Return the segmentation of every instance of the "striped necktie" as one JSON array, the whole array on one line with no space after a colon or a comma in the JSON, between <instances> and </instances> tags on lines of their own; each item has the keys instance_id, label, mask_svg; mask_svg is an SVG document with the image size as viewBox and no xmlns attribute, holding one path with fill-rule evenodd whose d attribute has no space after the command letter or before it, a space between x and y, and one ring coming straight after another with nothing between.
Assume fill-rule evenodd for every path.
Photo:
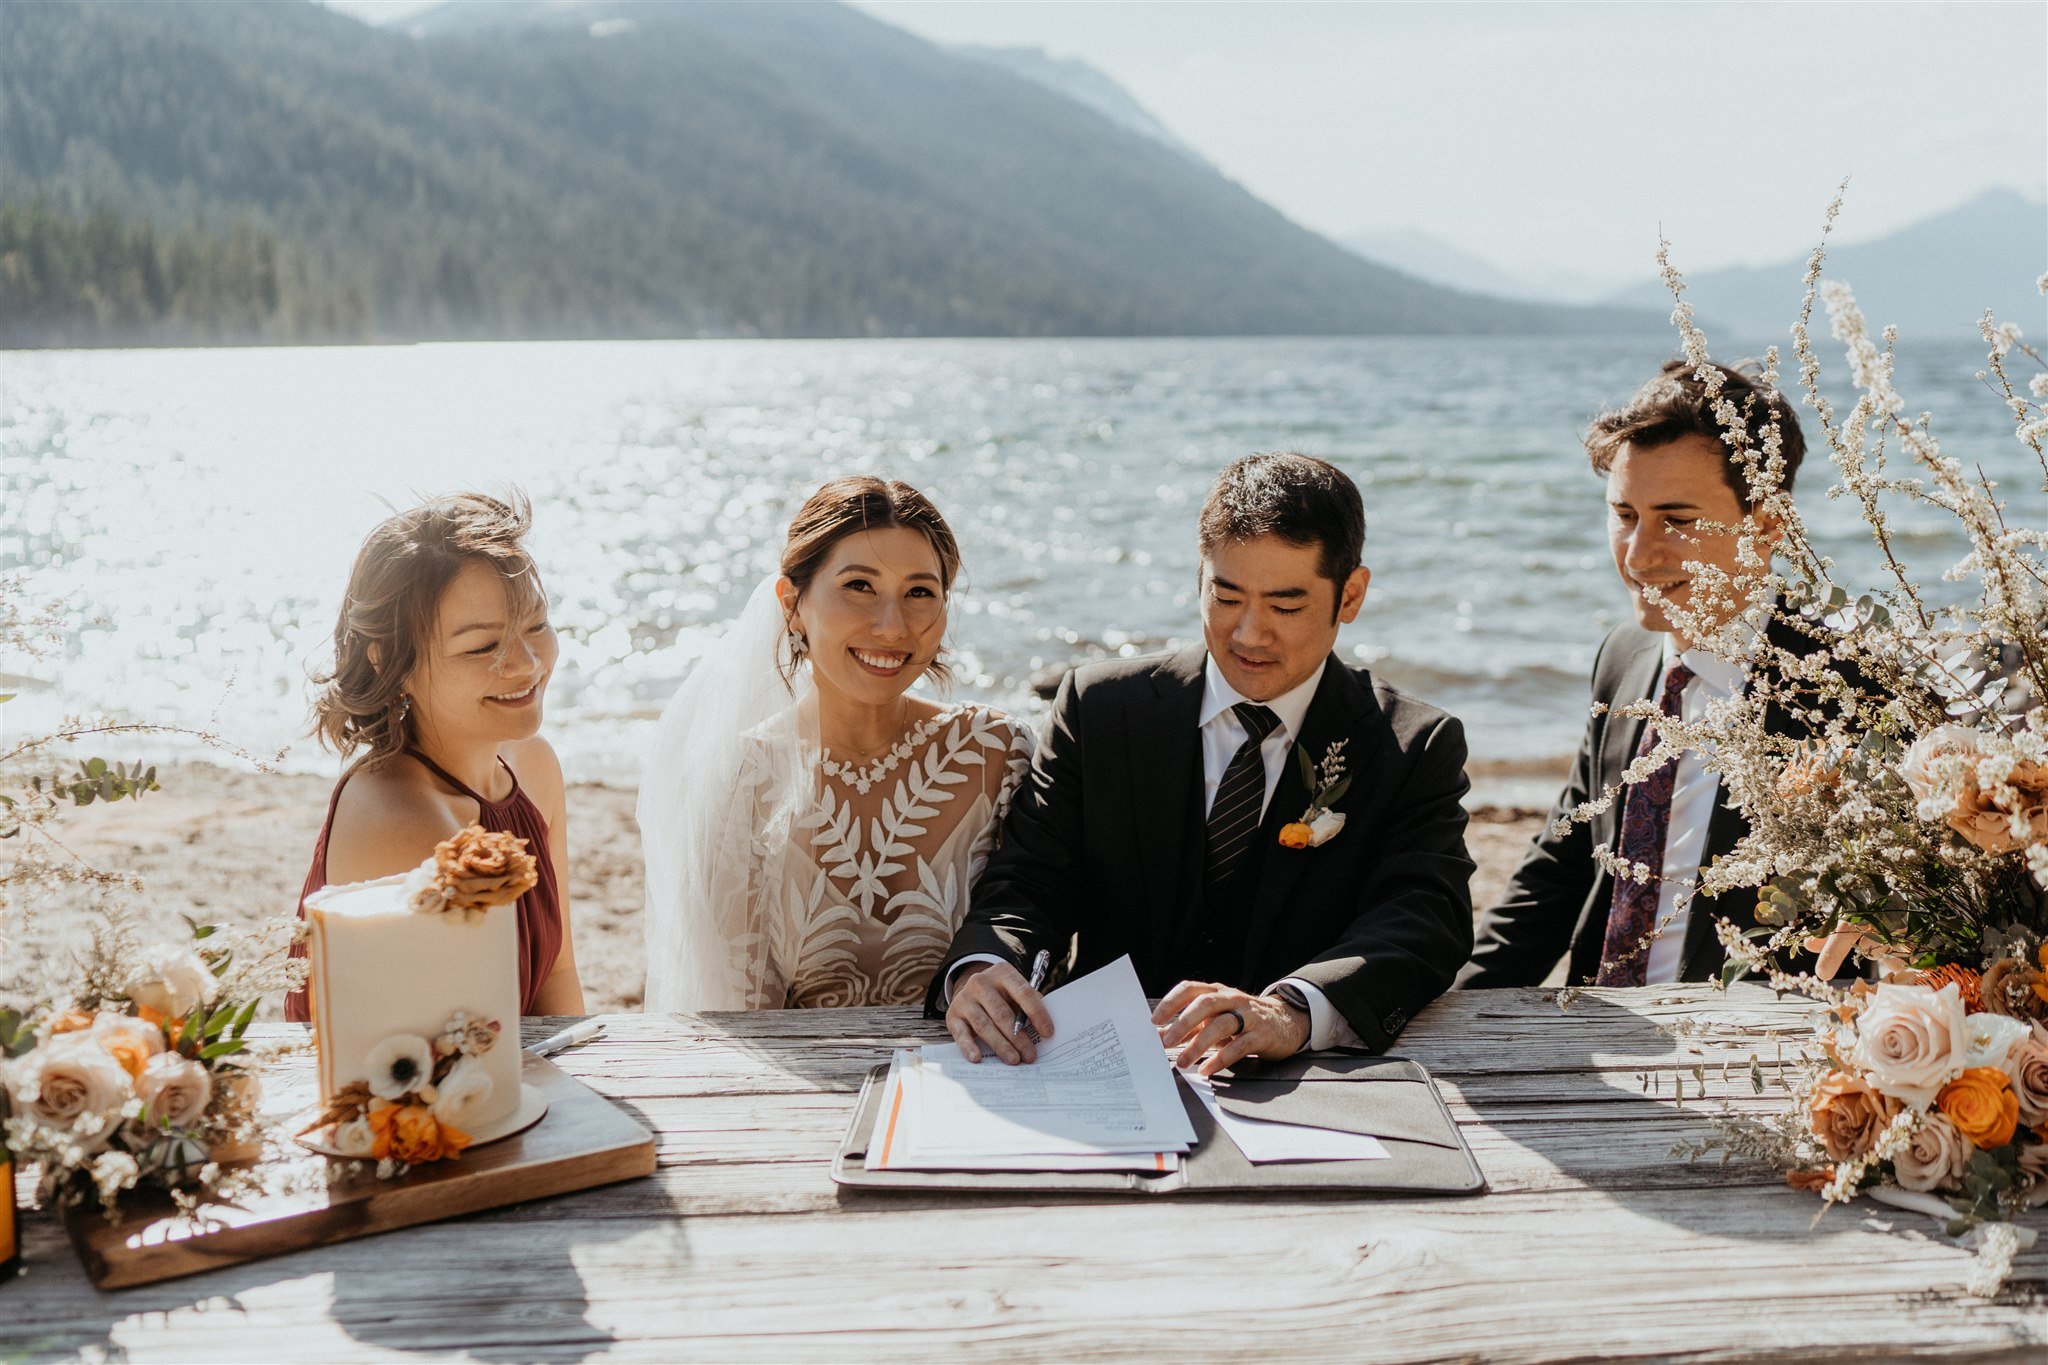
<instances>
[{"instance_id":1,"label":"striped necktie","mask_svg":"<svg viewBox=\"0 0 2048 1365\"><path fill-rule=\"evenodd\" d=\"M1203 877L1205 890L1213 892L1230 878L1250 848L1263 818L1266 775L1261 749L1265 739L1281 723L1273 710L1254 702L1240 702L1232 708L1248 735L1229 763L1221 779L1207 819Z\"/></svg>"},{"instance_id":2,"label":"striped necktie","mask_svg":"<svg viewBox=\"0 0 2048 1365\"><path fill-rule=\"evenodd\" d=\"M1669 826L1677 763L1675 758L1627 790L1618 853L1623 861L1648 865L1649 881L1616 878L1595 985L1604 986L1639 986L1645 984L1651 932L1657 927L1665 844ZM1659 708L1663 716L1678 717L1683 690L1695 675L1681 659L1666 672ZM1647 756L1660 740L1655 722L1646 723L1636 754L1637 759Z\"/></svg>"}]
</instances>

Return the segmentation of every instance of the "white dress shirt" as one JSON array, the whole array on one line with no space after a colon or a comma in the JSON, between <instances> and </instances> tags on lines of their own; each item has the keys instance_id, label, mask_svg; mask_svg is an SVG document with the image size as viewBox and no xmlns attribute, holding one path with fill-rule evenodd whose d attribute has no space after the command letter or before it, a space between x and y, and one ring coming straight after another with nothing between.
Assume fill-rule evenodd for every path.
<instances>
[{"instance_id":1,"label":"white dress shirt","mask_svg":"<svg viewBox=\"0 0 2048 1365\"><path fill-rule=\"evenodd\" d=\"M1249 735L1232 708L1247 699L1229 684L1211 657L1205 661L1203 696L1198 721L1202 744L1205 817L1213 803L1218 788L1230 762ZM1286 693L1263 704L1277 716L1280 724L1266 736L1261 748L1265 771L1265 791L1261 818L1270 803L1298 739L1305 717L1327 665L1327 659L1309 678ZM1282 979L1300 990L1309 1005L1310 1021L1309 1049L1362 1045L1362 1041L1317 986L1296 976Z\"/></svg>"},{"instance_id":2,"label":"white dress shirt","mask_svg":"<svg viewBox=\"0 0 2048 1365\"><path fill-rule=\"evenodd\" d=\"M1692 889L1704 860L1709 824L1719 799L1720 776L1705 769L1698 754L1687 749L1677 761L1665 845L1657 915L1659 936L1651 942L1645 967L1646 985L1677 982L1687 934ZM1746 668L1695 648L1679 654L1672 636L1666 634L1661 668L1650 699L1655 700L1674 660L1682 660L1695 674L1680 694L1680 716L1689 723L1702 720L1710 703L1730 697L1747 682Z\"/></svg>"}]
</instances>

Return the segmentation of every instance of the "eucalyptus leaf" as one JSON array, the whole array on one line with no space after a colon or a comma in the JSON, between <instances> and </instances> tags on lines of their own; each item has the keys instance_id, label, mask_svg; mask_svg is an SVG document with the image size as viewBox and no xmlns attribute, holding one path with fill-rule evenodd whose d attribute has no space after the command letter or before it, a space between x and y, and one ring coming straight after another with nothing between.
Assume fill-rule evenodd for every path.
<instances>
[{"instance_id":1,"label":"eucalyptus leaf","mask_svg":"<svg viewBox=\"0 0 2048 1365\"><path fill-rule=\"evenodd\" d=\"M253 1020L260 1003L258 999L251 999L238 1013L229 1031L230 1036L238 1039L243 1036Z\"/></svg>"},{"instance_id":2,"label":"eucalyptus leaf","mask_svg":"<svg viewBox=\"0 0 2048 1365\"><path fill-rule=\"evenodd\" d=\"M210 1060L240 1052L248 1046L245 1039L228 1039L212 1043L201 1049L198 1055L201 1060Z\"/></svg>"}]
</instances>

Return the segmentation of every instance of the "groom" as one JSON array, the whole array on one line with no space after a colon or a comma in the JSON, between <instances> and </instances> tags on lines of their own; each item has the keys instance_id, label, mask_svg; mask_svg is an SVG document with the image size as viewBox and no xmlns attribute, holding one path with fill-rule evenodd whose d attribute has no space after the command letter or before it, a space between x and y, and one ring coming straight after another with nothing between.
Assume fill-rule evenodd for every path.
<instances>
[{"instance_id":1,"label":"groom","mask_svg":"<svg viewBox=\"0 0 2048 1365\"><path fill-rule=\"evenodd\" d=\"M1361 495L1345 473L1323 460L1280 452L1243 457L1222 472L1201 510L1198 533L1204 646L1170 656L1090 665L1070 673L1057 694L1049 729L927 1001L971 1060L1033 1061L1037 1052L1019 1017L1049 1037L1051 1023L1026 971L1041 950L1082 974L1128 953L1148 994L1164 997L1154 1017L1167 1047L1186 1044L1181 1061L1209 1075L1253 1054L1270 1059L1341 1044L1382 1051L1411 1017L1448 987L1472 946L1462 725L1452 716L1406 697L1332 655L1340 625L1356 619L1368 590ZM1319 805L1341 817L1305 824Z\"/></svg>"}]
</instances>

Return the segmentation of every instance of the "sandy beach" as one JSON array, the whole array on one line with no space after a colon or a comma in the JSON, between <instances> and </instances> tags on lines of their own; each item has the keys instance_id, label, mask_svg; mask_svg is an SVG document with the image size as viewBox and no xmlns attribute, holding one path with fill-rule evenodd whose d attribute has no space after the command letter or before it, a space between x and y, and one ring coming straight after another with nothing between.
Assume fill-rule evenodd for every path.
<instances>
[{"instance_id":1,"label":"sandy beach","mask_svg":"<svg viewBox=\"0 0 2048 1365\"><path fill-rule=\"evenodd\" d=\"M68 812L60 833L70 850L103 870L125 870L140 876L144 890L128 904L172 935L183 933L179 913L204 923L237 924L294 908L332 784L328 777L263 773L192 763L161 770L162 790L135 801ZM594 1013L638 1009L643 991L642 933L643 871L632 789L583 782L570 787L570 896L575 949L589 1009ZM0 982L46 965L84 942L93 917L85 896L69 894L41 903L7 927ZM1484 906L1496 896L1540 822L1541 812L1496 806L1475 807L1468 838L1478 869L1473 888L1475 905Z\"/></svg>"}]
</instances>

